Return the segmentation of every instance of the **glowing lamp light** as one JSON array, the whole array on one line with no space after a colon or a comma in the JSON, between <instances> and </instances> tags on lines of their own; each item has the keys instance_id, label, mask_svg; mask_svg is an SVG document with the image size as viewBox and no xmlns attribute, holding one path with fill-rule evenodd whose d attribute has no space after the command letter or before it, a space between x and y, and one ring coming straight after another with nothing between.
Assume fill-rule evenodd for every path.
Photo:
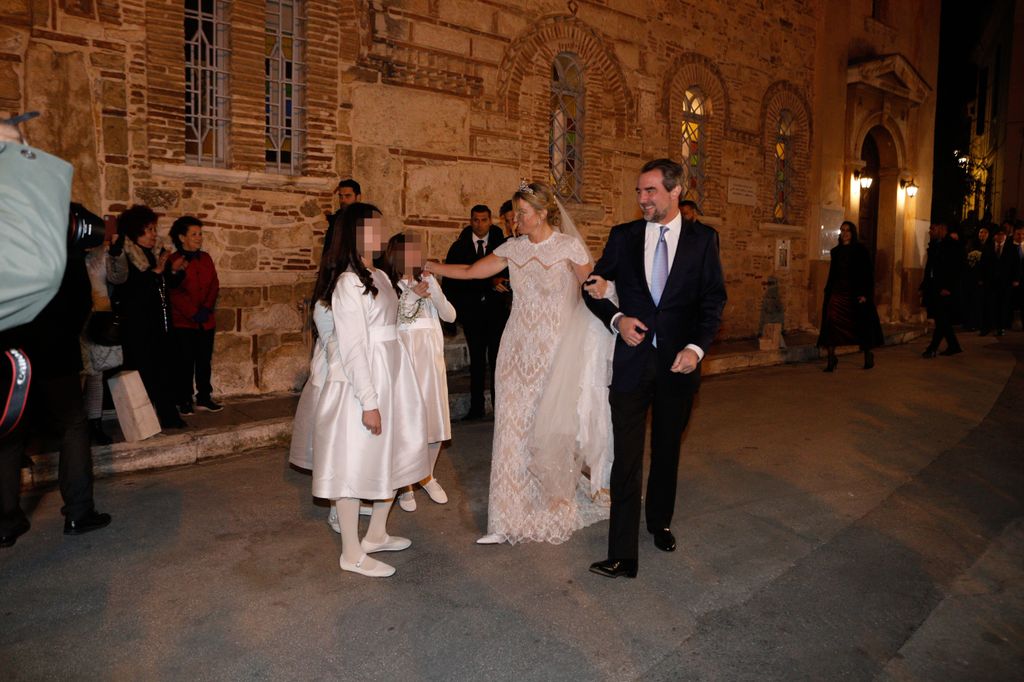
<instances>
[{"instance_id":1,"label":"glowing lamp light","mask_svg":"<svg viewBox=\"0 0 1024 682\"><path fill-rule=\"evenodd\" d=\"M901 180L900 183L901 188L905 190L907 197L913 198L917 194L919 187L911 180Z\"/></svg>"},{"instance_id":2,"label":"glowing lamp light","mask_svg":"<svg viewBox=\"0 0 1024 682\"><path fill-rule=\"evenodd\" d=\"M867 175L862 175L859 180L860 187L864 190L866 190L870 188L873 182L873 178Z\"/></svg>"}]
</instances>

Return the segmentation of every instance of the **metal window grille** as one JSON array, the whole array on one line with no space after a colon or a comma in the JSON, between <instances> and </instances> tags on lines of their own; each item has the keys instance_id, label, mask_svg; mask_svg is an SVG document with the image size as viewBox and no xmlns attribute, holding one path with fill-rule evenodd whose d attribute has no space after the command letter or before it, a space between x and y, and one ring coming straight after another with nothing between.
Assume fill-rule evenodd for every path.
<instances>
[{"instance_id":1,"label":"metal window grille","mask_svg":"<svg viewBox=\"0 0 1024 682\"><path fill-rule=\"evenodd\" d=\"M692 87L685 92L681 126L681 158L684 171L682 199L692 200L700 207L703 202L705 191L706 152L705 145L707 124L706 109L706 99L700 88Z\"/></svg>"},{"instance_id":2,"label":"metal window grille","mask_svg":"<svg viewBox=\"0 0 1024 682\"><path fill-rule=\"evenodd\" d=\"M228 0L185 0L184 22L185 100L185 151L187 160L200 165L221 166L226 165L229 115L228 73L229 45Z\"/></svg>"},{"instance_id":3,"label":"metal window grille","mask_svg":"<svg viewBox=\"0 0 1024 682\"><path fill-rule=\"evenodd\" d=\"M265 157L268 170L285 173L297 173L301 171L301 157L305 134L305 55L304 4L301 0L267 0L265 47Z\"/></svg>"},{"instance_id":4,"label":"metal window grille","mask_svg":"<svg viewBox=\"0 0 1024 682\"><path fill-rule=\"evenodd\" d=\"M579 202L581 198L582 182L582 162L584 95L584 75L577 55L565 52L556 56L552 68L550 138L549 153L551 183L559 197Z\"/></svg>"},{"instance_id":5,"label":"metal window grille","mask_svg":"<svg viewBox=\"0 0 1024 682\"><path fill-rule=\"evenodd\" d=\"M792 139L794 123L792 112L783 109L780 113L775 143L775 176L774 181L775 187L773 215L775 222L783 223L788 220L790 212Z\"/></svg>"}]
</instances>

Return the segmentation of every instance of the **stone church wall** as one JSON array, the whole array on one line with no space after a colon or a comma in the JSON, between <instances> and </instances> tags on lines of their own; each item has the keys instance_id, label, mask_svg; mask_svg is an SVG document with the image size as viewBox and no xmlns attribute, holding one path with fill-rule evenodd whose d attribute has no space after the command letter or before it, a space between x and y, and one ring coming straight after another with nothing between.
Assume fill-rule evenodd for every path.
<instances>
[{"instance_id":1,"label":"stone church wall","mask_svg":"<svg viewBox=\"0 0 1024 682\"><path fill-rule=\"evenodd\" d=\"M787 329L807 325L808 176L815 131L812 110L819 2L812 0L705 2L602 0L579 2L500 0L307 1L307 134L301 174L268 174L263 158L263 1L230 0L230 125L228 162L220 169L185 163L182 0L7 0L0 9L0 111L41 110L46 114L26 126L30 141L75 163L74 197L99 213L116 213L135 202L147 203L161 215L161 234L183 213L201 217L222 282L215 356L215 389L226 394L295 389L303 381L309 355L305 313L337 178L354 176L364 187L363 199L381 206L390 228L420 232L432 257L443 256L477 202L497 209L523 178L548 179L548 107L551 61L562 50L576 53L585 67L585 99L582 202L569 206L596 257L611 225L638 217L634 196L635 174L644 161L657 156L679 157L680 98L694 84L708 96L706 194L702 207L708 223L719 229L730 296L721 338L755 337L764 319L766 292L778 292ZM773 218L775 128L783 108L794 114L790 214L781 226ZM730 198L730 183L745 186L747 199ZM788 259L780 266L776 248L788 239Z\"/></svg>"}]
</instances>

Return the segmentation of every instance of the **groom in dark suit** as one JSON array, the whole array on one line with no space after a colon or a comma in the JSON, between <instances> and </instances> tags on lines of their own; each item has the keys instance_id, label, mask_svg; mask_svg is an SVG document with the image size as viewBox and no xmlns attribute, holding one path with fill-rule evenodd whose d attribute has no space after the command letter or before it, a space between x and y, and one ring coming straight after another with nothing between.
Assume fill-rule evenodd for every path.
<instances>
[{"instance_id":1,"label":"groom in dark suit","mask_svg":"<svg viewBox=\"0 0 1024 682\"><path fill-rule=\"evenodd\" d=\"M679 204L683 167L669 159L657 159L643 165L635 191L644 218L612 228L603 254L583 288L587 307L617 335L613 360L613 376L609 394L614 441L614 459L611 475L611 509L608 559L591 564L590 571L609 577L637 576L644 442L648 409L652 409L651 460L645 508L647 528L659 549L670 552L677 546L670 528L674 508L680 445L700 381L700 364L719 328L726 298L717 231L696 221L697 206L688 200ZM604 296L613 282L619 301L618 307Z\"/></svg>"}]
</instances>

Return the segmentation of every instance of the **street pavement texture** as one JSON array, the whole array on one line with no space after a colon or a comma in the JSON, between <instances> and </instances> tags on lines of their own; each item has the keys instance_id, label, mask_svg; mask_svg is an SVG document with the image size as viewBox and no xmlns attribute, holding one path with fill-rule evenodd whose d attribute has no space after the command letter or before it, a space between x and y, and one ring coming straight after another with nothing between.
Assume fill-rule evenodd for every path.
<instances>
[{"instance_id":1,"label":"street pavement texture","mask_svg":"<svg viewBox=\"0 0 1024 682\"><path fill-rule=\"evenodd\" d=\"M564 545L476 546L473 541L485 531L492 422L458 424L435 472L452 500L436 506L420 491L416 513L392 510L389 531L413 539L409 551L378 555L398 568L391 579L371 579L339 570L340 538L325 524L327 509L311 500L309 474L289 468L281 448L175 469L97 481L98 507L114 515L110 528L77 538L61 535L60 496L54 489L26 499L34 526L13 548L0 551L0 675L3 679L692 680L1021 680L1024 672L1024 334L1014 333L1003 340L968 338L964 355L922 360L923 342L879 350L874 371L860 370L857 356L842 356L837 374L822 374L820 364L792 365L706 379L684 442L674 528L680 546L675 553L660 553L643 532L638 579L610 580L587 572L589 563L605 557L607 521L582 530Z\"/></svg>"}]
</instances>

